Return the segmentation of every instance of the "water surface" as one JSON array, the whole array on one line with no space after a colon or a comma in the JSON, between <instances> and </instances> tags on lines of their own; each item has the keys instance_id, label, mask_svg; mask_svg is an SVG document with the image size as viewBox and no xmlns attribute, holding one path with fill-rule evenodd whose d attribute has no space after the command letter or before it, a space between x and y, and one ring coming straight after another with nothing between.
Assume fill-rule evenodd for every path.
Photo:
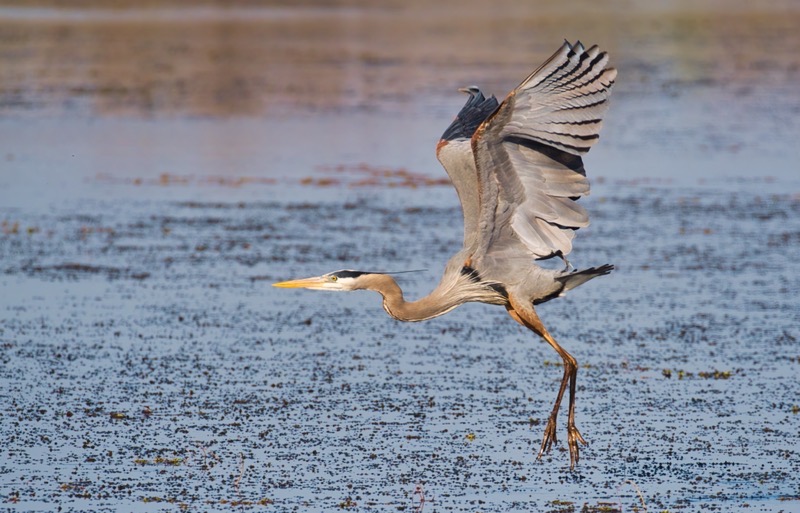
<instances>
[{"instance_id":1,"label":"water surface","mask_svg":"<svg viewBox=\"0 0 800 513\"><path fill-rule=\"evenodd\" d=\"M9 1L0 11L0 434L0 499L15 511L88 510L249 510L473 511L633 511L644 497L648 510L794 511L800 498L798 381L800 206L798 163L798 12L792 4L670 3L647 9L579 2L561 7L507 2L490 8L482 3L266 6L242 3L231 9L161 2L107 9L86 1L66 10L42 1L34 8ZM542 320L579 361L578 426L590 442L573 474L564 443L541 461L534 460L560 375L557 355L495 307L469 304L428 323L403 324L386 317L375 295L276 290L270 282L340 269L428 269L401 279L411 298L427 293L462 238L457 198L433 156L435 142L463 101L456 88L474 83L501 97L566 38L607 47L620 74L602 141L585 160L594 190L585 201L594 223L579 233L571 259L578 268L612 262L618 270L539 308Z\"/></svg>"}]
</instances>

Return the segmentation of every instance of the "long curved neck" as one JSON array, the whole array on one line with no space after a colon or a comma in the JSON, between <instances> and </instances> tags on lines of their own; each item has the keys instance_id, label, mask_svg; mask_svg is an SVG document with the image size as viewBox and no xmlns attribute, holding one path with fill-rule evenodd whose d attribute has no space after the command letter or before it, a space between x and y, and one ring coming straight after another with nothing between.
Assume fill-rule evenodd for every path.
<instances>
[{"instance_id":1,"label":"long curved neck","mask_svg":"<svg viewBox=\"0 0 800 513\"><path fill-rule=\"evenodd\" d=\"M402 290L391 276L379 274L375 274L365 277L364 289L378 291L383 297L383 307L390 316L402 321L420 321L433 318L448 312L463 303L464 299L457 294L447 294L447 292L454 292L453 287L442 283L428 295L416 301L408 302L404 299Z\"/></svg>"}]
</instances>

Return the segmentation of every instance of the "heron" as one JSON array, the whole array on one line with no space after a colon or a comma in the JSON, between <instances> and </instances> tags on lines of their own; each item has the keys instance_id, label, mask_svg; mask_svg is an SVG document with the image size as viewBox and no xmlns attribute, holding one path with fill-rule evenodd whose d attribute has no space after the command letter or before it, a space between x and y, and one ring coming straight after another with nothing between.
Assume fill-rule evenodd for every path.
<instances>
[{"instance_id":1,"label":"heron","mask_svg":"<svg viewBox=\"0 0 800 513\"><path fill-rule=\"evenodd\" d=\"M557 420L564 392L569 389L567 436L571 471L580 460L579 444L588 445L575 424L577 362L546 329L534 307L558 297L596 277L610 273L615 268L608 264L576 271L567 259L577 229L589 226L588 212L576 201L591 191L581 157L597 142L617 72L608 66L609 56L595 45L587 49L579 41L572 45L568 41L499 103L495 96L486 97L476 85L461 89L469 98L438 142L435 153L453 183L461 204L464 225L463 246L446 264L442 279L429 295L409 302L390 273L352 270L340 270L318 276L275 283L275 287L333 291L369 290L380 293L384 310L397 321L421 321L438 317L469 301L504 306L512 319L548 343L563 360L563 376L545 428L537 459L548 453L557 441ZM551 258L561 258L564 268L536 263Z\"/></svg>"}]
</instances>

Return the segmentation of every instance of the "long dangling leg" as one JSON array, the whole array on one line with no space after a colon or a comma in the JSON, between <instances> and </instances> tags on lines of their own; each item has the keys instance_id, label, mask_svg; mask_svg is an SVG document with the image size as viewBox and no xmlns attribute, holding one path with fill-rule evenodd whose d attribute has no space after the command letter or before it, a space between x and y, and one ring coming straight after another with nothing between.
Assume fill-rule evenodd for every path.
<instances>
[{"instance_id":1,"label":"long dangling leg","mask_svg":"<svg viewBox=\"0 0 800 513\"><path fill-rule=\"evenodd\" d=\"M509 298L510 304L506 307L511 317L524 326L535 332L551 345L562 358L564 366L564 372L555 403L547 424L538 458L550 451L553 443L557 442L556 430L557 418L564 392L569 382L569 407L567 427L568 437L568 445L570 453L570 468L574 469L579 460L579 453L578 442L585 445L587 443L575 425L575 403L577 368L577 362L571 355L558 344L545 328L535 311L532 305L516 301L511 295Z\"/></svg>"}]
</instances>

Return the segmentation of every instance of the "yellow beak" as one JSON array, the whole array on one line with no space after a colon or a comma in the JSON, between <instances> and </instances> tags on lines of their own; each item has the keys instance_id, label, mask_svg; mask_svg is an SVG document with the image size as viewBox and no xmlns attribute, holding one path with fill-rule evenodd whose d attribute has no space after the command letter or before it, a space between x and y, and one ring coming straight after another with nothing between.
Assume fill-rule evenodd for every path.
<instances>
[{"instance_id":1,"label":"yellow beak","mask_svg":"<svg viewBox=\"0 0 800 513\"><path fill-rule=\"evenodd\" d=\"M327 281L322 277L312 277L310 278L299 279L293 280L280 282L272 284L274 287L283 288L319 288L323 286Z\"/></svg>"}]
</instances>

